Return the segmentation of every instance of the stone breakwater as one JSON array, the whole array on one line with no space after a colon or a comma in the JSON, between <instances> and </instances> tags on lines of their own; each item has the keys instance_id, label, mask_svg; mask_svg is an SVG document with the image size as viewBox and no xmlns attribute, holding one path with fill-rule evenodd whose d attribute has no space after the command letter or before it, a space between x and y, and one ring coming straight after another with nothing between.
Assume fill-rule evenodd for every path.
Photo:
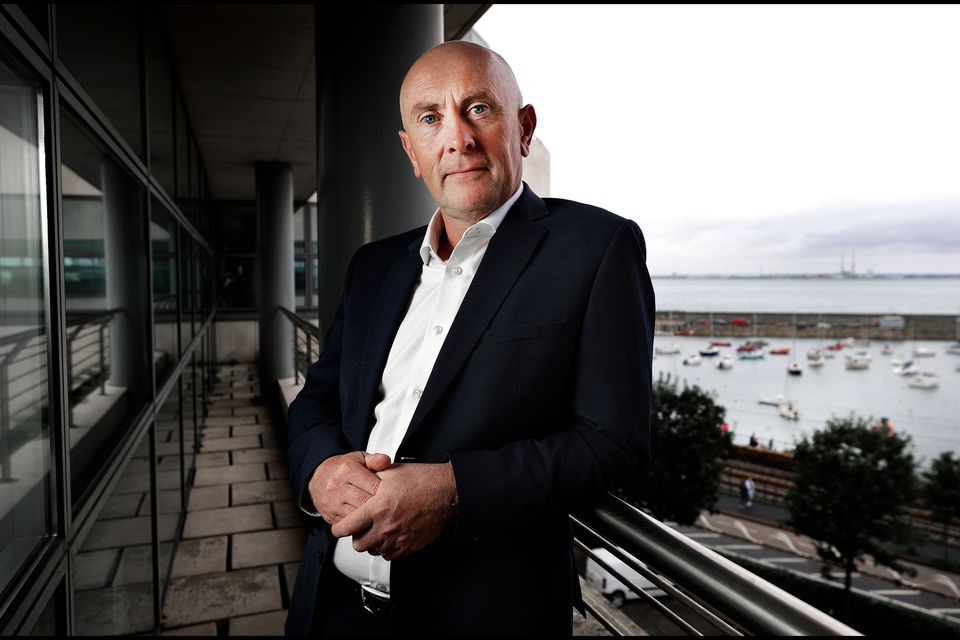
<instances>
[{"instance_id":1,"label":"stone breakwater","mask_svg":"<svg viewBox=\"0 0 960 640\"><path fill-rule=\"evenodd\" d=\"M660 334L751 338L760 337L841 339L852 337L857 339L898 341L905 340L954 340L960 338L960 317L953 315L904 315L888 316L873 314L784 313L696 312L668 310L658 310L656 316L656 331Z\"/></svg>"}]
</instances>

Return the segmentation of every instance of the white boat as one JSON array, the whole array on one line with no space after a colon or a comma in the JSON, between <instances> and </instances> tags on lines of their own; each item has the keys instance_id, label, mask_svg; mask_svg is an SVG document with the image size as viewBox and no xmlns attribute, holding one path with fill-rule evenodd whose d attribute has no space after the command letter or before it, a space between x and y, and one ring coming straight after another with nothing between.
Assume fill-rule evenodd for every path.
<instances>
[{"instance_id":1,"label":"white boat","mask_svg":"<svg viewBox=\"0 0 960 640\"><path fill-rule=\"evenodd\" d=\"M791 401L783 394L777 394L772 396L767 396L761 397L758 401L759 404L765 405L778 406L786 404L790 404Z\"/></svg>"},{"instance_id":2,"label":"white boat","mask_svg":"<svg viewBox=\"0 0 960 640\"><path fill-rule=\"evenodd\" d=\"M729 355L722 356L717 362L716 368L722 370L728 370L733 368L733 360Z\"/></svg>"},{"instance_id":3,"label":"white boat","mask_svg":"<svg viewBox=\"0 0 960 640\"><path fill-rule=\"evenodd\" d=\"M702 362L702 357L696 353L685 358L682 362L684 365L699 366Z\"/></svg>"},{"instance_id":4,"label":"white boat","mask_svg":"<svg viewBox=\"0 0 960 640\"><path fill-rule=\"evenodd\" d=\"M915 347L913 351L914 357L932 357L936 355L936 352L932 349L925 347Z\"/></svg>"},{"instance_id":5,"label":"white boat","mask_svg":"<svg viewBox=\"0 0 960 640\"><path fill-rule=\"evenodd\" d=\"M655 350L656 353L662 355L671 355L680 353L680 348L678 344L674 342L669 342L667 343L656 347Z\"/></svg>"},{"instance_id":6,"label":"white boat","mask_svg":"<svg viewBox=\"0 0 960 640\"><path fill-rule=\"evenodd\" d=\"M893 370L894 374L902 376L913 376L920 372L919 366L912 360L908 360L894 367Z\"/></svg>"},{"instance_id":7,"label":"white boat","mask_svg":"<svg viewBox=\"0 0 960 640\"><path fill-rule=\"evenodd\" d=\"M835 352L830 350L822 350L821 353L822 356L827 359L833 359L835 356Z\"/></svg>"},{"instance_id":8,"label":"white boat","mask_svg":"<svg viewBox=\"0 0 960 640\"><path fill-rule=\"evenodd\" d=\"M803 369L799 362L794 361L789 364L787 368L788 374L793 375L802 375Z\"/></svg>"},{"instance_id":9,"label":"white boat","mask_svg":"<svg viewBox=\"0 0 960 640\"><path fill-rule=\"evenodd\" d=\"M822 353L816 357L808 359L807 365L811 367L822 367L825 363L825 359Z\"/></svg>"},{"instance_id":10,"label":"white boat","mask_svg":"<svg viewBox=\"0 0 960 640\"><path fill-rule=\"evenodd\" d=\"M881 349L881 354L884 355L890 355L894 352L893 351L892 347L888 344L884 344L882 348Z\"/></svg>"},{"instance_id":11,"label":"white boat","mask_svg":"<svg viewBox=\"0 0 960 640\"><path fill-rule=\"evenodd\" d=\"M947 348L947 352L952 354L956 354L960 355L960 339L953 344Z\"/></svg>"},{"instance_id":12,"label":"white boat","mask_svg":"<svg viewBox=\"0 0 960 640\"><path fill-rule=\"evenodd\" d=\"M929 389L933 389L939 386L939 378L936 373L928 372L922 372L910 381L909 386L914 388Z\"/></svg>"},{"instance_id":13,"label":"white boat","mask_svg":"<svg viewBox=\"0 0 960 640\"><path fill-rule=\"evenodd\" d=\"M845 368L849 370L863 370L868 368L871 361L870 357L865 357L854 355L847 355L845 361Z\"/></svg>"},{"instance_id":14,"label":"white boat","mask_svg":"<svg viewBox=\"0 0 960 640\"><path fill-rule=\"evenodd\" d=\"M713 345L699 351L700 356L707 357L711 357L716 356L720 354L720 347Z\"/></svg>"},{"instance_id":15,"label":"white boat","mask_svg":"<svg viewBox=\"0 0 960 640\"><path fill-rule=\"evenodd\" d=\"M742 352L738 353L738 359L745 360L755 360L762 359L766 356L763 350L757 349L757 350Z\"/></svg>"},{"instance_id":16,"label":"white boat","mask_svg":"<svg viewBox=\"0 0 960 640\"><path fill-rule=\"evenodd\" d=\"M778 404L778 411L781 416L786 419L795 421L799 420L802 415L800 411L793 407L792 403Z\"/></svg>"}]
</instances>

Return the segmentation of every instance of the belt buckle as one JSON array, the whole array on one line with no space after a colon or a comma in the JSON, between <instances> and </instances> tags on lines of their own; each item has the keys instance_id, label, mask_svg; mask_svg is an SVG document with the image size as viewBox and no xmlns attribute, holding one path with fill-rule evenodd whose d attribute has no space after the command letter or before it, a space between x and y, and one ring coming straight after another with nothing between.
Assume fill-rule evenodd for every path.
<instances>
[{"instance_id":1,"label":"belt buckle","mask_svg":"<svg viewBox=\"0 0 960 640\"><path fill-rule=\"evenodd\" d=\"M365 586L361 585L360 588L361 598L361 602L364 609L371 614L380 616L389 612L387 610L388 602L377 596L372 592L368 590Z\"/></svg>"}]
</instances>

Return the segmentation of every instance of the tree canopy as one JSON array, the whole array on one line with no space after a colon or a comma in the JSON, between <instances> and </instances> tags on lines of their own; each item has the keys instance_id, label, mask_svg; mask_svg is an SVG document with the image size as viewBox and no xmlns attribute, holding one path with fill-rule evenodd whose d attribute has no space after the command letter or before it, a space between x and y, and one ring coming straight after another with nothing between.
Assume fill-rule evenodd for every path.
<instances>
[{"instance_id":1,"label":"tree canopy","mask_svg":"<svg viewBox=\"0 0 960 640\"><path fill-rule=\"evenodd\" d=\"M713 508L717 501L721 474L732 447L732 434L721 431L725 413L724 408L716 404L712 396L695 385L678 389L676 380L661 375L654 385L651 430L651 461L634 482L622 491L622 497L635 505L648 508L657 519L672 520L682 524L693 524L703 510Z\"/></svg>"},{"instance_id":2,"label":"tree canopy","mask_svg":"<svg viewBox=\"0 0 960 640\"><path fill-rule=\"evenodd\" d=\"M796 476L794 486L787 494L786 501L791 514L788 524L818 542L818 551L823 559L842 565L846 573L845 586L848 595L855 563L863 554L870 554L879 563L898 569L902 569L882 545L889 542L904 543L911 539L911 529L905 510L917 498L917 486L910 437L872 427L874 420L852 416L845 418L834 418L828 421L825 428L803 438L797 445L794 454Z\"/></svg>"}]
</instances>

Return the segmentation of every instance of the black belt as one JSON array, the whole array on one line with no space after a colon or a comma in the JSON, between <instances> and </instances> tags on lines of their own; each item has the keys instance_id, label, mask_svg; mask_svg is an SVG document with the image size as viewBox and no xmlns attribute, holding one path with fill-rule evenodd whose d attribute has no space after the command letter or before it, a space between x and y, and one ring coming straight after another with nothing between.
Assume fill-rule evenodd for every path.
<instances>
[{"instance_id":1,"label":"black belt","mask_svg":"<svg viewBox=\"0 0 960 640\"><path fill-rule=\"evenodd\" d=\"M390 598L379 595L373 591L361 585L358 585L362 608L372 615L387 621L390 621Z\"/></svg>"}]
</instances>

